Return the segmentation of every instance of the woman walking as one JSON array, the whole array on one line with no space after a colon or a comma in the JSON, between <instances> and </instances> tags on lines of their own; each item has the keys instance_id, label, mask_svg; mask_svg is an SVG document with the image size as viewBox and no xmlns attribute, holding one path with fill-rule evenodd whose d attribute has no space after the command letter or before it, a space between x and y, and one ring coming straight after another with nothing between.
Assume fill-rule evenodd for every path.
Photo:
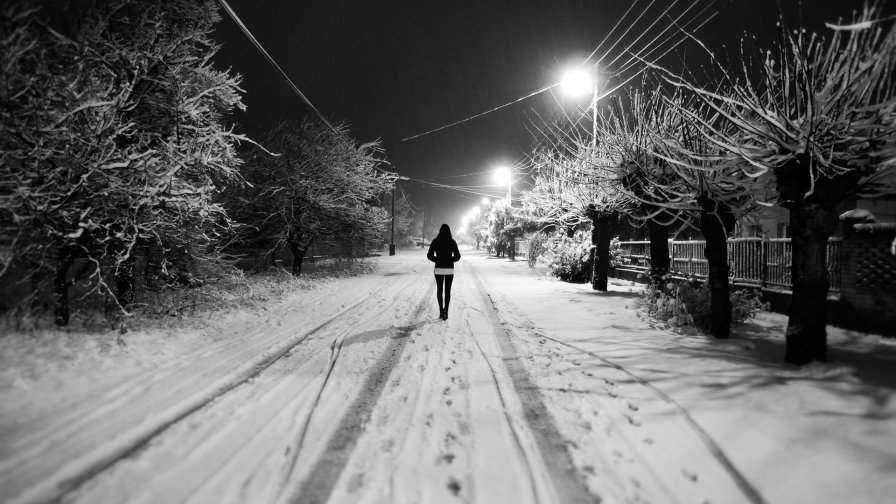
<instances>
[{"instance_id":1,"label":"woman walking","mask_svg":"<svg viewBox=\"0 0 896 504\"><path fill-rule=\"evenodd\" d=\"M427 256L429 260L435 263L434 273L437 287L437 297L441 320L447 320L454 272L454 263L461 258L456 241L452 237L448 224L442 224L437 237L432 240ZM444 302L443 299L443 283L444 285Z\"/></svg>"}]
</instances>

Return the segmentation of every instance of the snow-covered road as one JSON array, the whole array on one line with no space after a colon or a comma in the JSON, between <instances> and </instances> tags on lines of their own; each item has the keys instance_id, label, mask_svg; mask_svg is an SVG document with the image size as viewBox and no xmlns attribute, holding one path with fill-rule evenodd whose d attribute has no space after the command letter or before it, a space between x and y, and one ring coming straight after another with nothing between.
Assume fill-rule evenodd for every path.
<instances>
[{"instance_id":1,"label":"snow-covered road","mask_svg":"<svg viewBox=\"0 0 896 504\"><path fill-rule=\"evenodd\" d=\"M210 332L191 345L111 369L90 369L91 360L55 373L55 377L0 387L0 399L9 399L0 414L0 498L1 502L160 503L292 502L297 503L534 503L651 502L660 503L839 502L836 486L789 464L786 456L811 426L809 413L789 404L791 418L777 419L767 406L793 394L814 394L830 405L832 393L850 409L870 407L860 399L841 397L868 385L833 379L819 385L779 377L794 370L763 370L792 390L764 402L741 381L757 372L749 339L734 339L722 347L701 336L675 334L637 319L626 307L636 294L618 282L605 294L545 279L523 265L468 250L458 266L449 321L438 320L430 265L419 251L403 251L393 257L380 257L376 274L331 281L316 291L300 293L257 313L209 322ZM883 421L851 426L845 444L879 451L843 462L844 446L798 449L838 477L866 474L859 502L872 502L896 488L886 470L896 459L893 450L874 445L895 432L892 403L876 401ZM794 432L766 431L796 421ZM769 461L784 456L786 462L768 468Z\"/></svg>"}]
</instances>

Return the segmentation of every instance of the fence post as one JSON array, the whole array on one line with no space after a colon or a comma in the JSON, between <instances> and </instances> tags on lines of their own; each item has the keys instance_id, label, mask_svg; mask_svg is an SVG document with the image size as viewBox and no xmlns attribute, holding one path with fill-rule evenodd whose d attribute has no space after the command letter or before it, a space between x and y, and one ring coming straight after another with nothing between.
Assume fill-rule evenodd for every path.
<instances>
[{"instance_id":1,"label":"fence post","mask_svg":"<svg viewBox=\"0 0 896 504\"><path fill-rule=\"evenodd\" d=\"M670 238L669 243L670 265L670 274L675 272L675 240Z\"/></svg>"},{"instance_id":2,"label":"fence post","mask_svg":"<svg viewBox=\"0 0 896 504\"><path fill-rule=\"evenodd\" d=\"M768 250L771 242L764 235L761 244L761 251L760 258L761 262L760 285L762 288L766 287L768 275Z\"/></svg>"}]
</instances>

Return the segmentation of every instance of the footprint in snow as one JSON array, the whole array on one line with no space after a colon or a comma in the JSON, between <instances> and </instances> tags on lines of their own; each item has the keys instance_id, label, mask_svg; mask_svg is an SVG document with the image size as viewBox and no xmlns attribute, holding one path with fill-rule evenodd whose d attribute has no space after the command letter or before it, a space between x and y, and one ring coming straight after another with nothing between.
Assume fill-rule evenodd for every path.
<instances>
[{"instance_id":1,"label":"footprint in snow","mask_svg":"<svg viewBox=\"0 0 896 504\"><path fill-rule=\"evenodd\" d=\"M449 480L447 487L450 490L454 496L458 496L461 490L461 485L459 481L452 477Z\"/></svg>"},{"instance_id":2,"label":"footprint in snow","mask_svg":"<svg viewBox=\"0 0 896 504\"><path fill-rule=\"evenodd\" d=\"M693 482L697 482L698 480L698 475L696 472L690 471L684 468L682 468L682 475L689 480Z\"/></svg>"},{"instance_id":3,"label":"footprint in snow","mask_svg":"<svg viewBox=\"0 0 896 504\"><path fill-rule=\"evenodd\" d=\"M349 480L347 489L349 493L354 493L360 489L363 485L364 481L364 473L355 473Z\"/></svg>"},{"instance_id":4,"label":"footprint in snow","mask_svg":"<svg viewBox=\"0 0 896 504\"><path fill-rule=\"evenodd\" d=\"M631 425L638 427L640 427L642 424L640 417L637 415L625 415Z\"/></svg>"}]
</instances>

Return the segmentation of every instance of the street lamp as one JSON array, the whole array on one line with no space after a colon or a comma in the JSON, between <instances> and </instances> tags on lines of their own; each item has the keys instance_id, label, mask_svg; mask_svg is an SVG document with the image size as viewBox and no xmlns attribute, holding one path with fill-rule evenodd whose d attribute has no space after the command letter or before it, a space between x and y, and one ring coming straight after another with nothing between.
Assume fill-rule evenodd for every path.
<instances>
[{"instance_id":1,"label":"street lamp","mask_svg":"<svg viewBox=\"0 0 896 504\"><path fill-rule=\"evenodd\" d=\"M507 198L509 202L511 198L512 182L512 173L508 168L502 167L497 169L496 169L494 174L495 182L499 185L507 185L508 189Z\"/></svg>"},{"instance_id":2,"label":"street lamp","mask_svg":"<svg viewBox=\"0 0 896 504\"><path fill-rule=\"evenodd\" d=\"M592 112L592 147L596 147L597 120L598 78L584 69L576 69L565 74L561 82L561 87L564 92L571 96L582 96L590 91L592 94L591 106Z\"/></svg>"}]
</instances>

